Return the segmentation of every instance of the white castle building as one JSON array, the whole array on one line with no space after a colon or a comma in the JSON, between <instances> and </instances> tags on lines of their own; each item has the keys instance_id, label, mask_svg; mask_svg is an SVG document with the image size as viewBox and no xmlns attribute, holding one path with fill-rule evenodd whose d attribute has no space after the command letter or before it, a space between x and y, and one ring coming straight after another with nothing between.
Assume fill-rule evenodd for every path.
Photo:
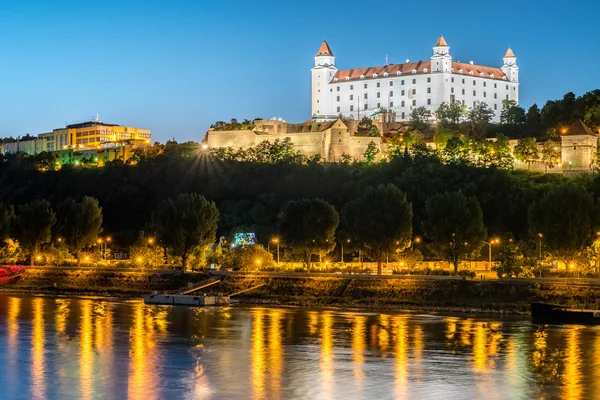
<instances>
[{"instance_id":1,"label":"white castle building","mask_svg":"<svg viewBox=\"0 0 600 400\"><path fill-rule=\"evenodd\" d=\"M359 119L365 116L371 116L384 107L395 112L397 121L407 120L413 108L424 106L433 112L444 102L458 102L470 108L481 102L485 102L495 113L494 121L499 121L503 99L519 101L519 71L513 51L509 48L503 59L503 66L499 68L452 61L448 45L441 35L433 48L433 54L429 61L412 62L408 60L403 64L390 64L383 66L345 70L338 70L335 65L335 57L327 42L323 42L315 58L315 66L312 70L312 118L316 121L336 120L340 114L345 117Z\"/></svg>"}]
</instances>

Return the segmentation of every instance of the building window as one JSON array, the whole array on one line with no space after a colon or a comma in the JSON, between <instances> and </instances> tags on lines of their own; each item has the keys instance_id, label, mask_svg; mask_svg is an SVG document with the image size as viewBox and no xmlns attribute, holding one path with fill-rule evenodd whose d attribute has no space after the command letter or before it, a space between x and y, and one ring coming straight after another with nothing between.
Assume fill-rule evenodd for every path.
<instances>
[{"instance_id":1,"label":"building window","mask_svg":"<svg viewBox=\"0 0 600 400\"><path fill-rule=\"evenodd\" d=\"M465 103L465 100L462 100L462 104L464 107Z\"/></svg>"},{"instance_id":2,"label":"building window","mask_svg":"<svg viewBox=\"0 0 600 400\"><path fill-rule=\"evenodd\" d=\"M338 85L336 89L339 93L340 90L340 88Z\"/></svg>"},{"instance_id":3,"label":"building window","mask_svg":"<svg viewBox=\"0 0 600 400\"><path fill-rule=\"evenodd\" d=\"M465 84L465 79L462 79L462 84Z\"/></svg>"},{"instance_id":4,"label":"building window","mask_svg":"<svg viewBox=\"0 0 600 400\"><path fill-rule=\"evenodd\" d=\"M393 102L390 102L390 107L393 108L394 104Z\"/></svg>"},{"instance_id":5,"label":"building window","mask_svg":"<svg viewBox=\"0 0 600 400\"><path fill-rule=\"evenodd\" d=\"M405 101L401 101L401 107L405 107Z\"/></svg>"},{"instance_id":6,"label":"building window","mask_svg":"<svg viewBox=\"0 0 600 400\"><path fill-rule=\"evenodd\" d=\"M393 86L393 81L390 81L389 84L389 86Z\"/></svg>"},{"instance_id":7,"label":"building window","mask_svg":"<svg viewBox=\"0 0 600 400\"><path fill-rule=\"evenodd\" d=\"M429 76L427 79L427 83L430 83L431 82L431 78Z\"/></svg>"},{"instance_id":8,"label":"building window","mask_svg":"<svg viewBox=\"0 0 600 400\"><path fill-rule=\"evenodd\" d=\"M379 102L378 104L377 102L377 108L380 108L381 107Z\"/></svg>"},{"instance_id":9,"label":"building window","mask_svg":"<svg viewBox=\"0 0 600 400\"><path fill-rule=\"evenodd\" d=\"M351 93L350 98L351 102L353 100L353 96Z\"/></svg>"},{"instance_id":10,"label":"building window","mask_svg":"<svg viewBox=\"0 0 600 400\"><path fill-rule=\"evenodd\" d=\"M337 102L341 101L340 100L340 96L337 96Z\"/></svg>"},{"instance_id":11,"label":"building window","mask_svg":"<svg viewBox=\"0 0 600 400\"><path fill-rule=\"evenodd\" d=\"M350 105L350 111L353 111L353 105Z\"/></svg>"},{"instance_id":12,"label":"building window","mask_svg":"<svg viewBox=\"0 0 600 400\"><path fill-rule=\"evenodd\" d=\"M573 150L576 151L577 149L577 147L576 143L573 143Z\"/></svg>"},{"instance_id":13,"label":"building window","mask_svg":"<svg viewBox=\"0 0 600 400\"><path fill-rule=\"evenodd\" d=\"M483 82L483 86L486 87L486 82Z\"/></svg>"},{"instance_id":14,"label":"building window","mask_svg":"<svg viewBox=\"0 0 600 400\"><path fill-rule=\"evenodd\" d=\"M497 84L495 82L494 84L494 88L497 88Z\"/></svg>"},{"instance_id":15,"label":"building window","mask_svg":"<svg viewBox=\"0 0 600 400\"><path fill-rule=\"evenodd\" d=\"M429 86L427 89L427 93L430 94L431 93L431 89Z\"/></svg>"},{"instance_id":16,"label":"building window","mask_svg":"<svg viewBox=\"0 0 600 400\"><path fill-rule=\"evenodd\" d=\"M404 120L405 118L405 112L402 112L401 115L401 119Z\"/></svg>"},{"instance_id":17,"label":"building window","mask_svg":"<svg viewBox=\"0 0 600 400\"><path fill-rule=\"evenodd\" d=\"M414 84L416 84L416 79L413 79L412 82Z\"/></svg>"},{"instance_id":18,"label":"building window","mask_svg":"<svg viewBox=\"0 0 600 400\"><path fill-rule=\"evenodd\" d=\"M393 97L393 93L395 92L391 91L389 93L389 97Z\"/></svg>"},{"instance_id":19,"label":"building window","mask_svg":"<svg viewBox=\"0 0 600 400\"><path fill-rule=\"evenodd\" d=\"M476 85L476 81L474 79L473 81L473 85L475 86Z\"/></svg>"},{"instance_id":20,"label":"building window","mask_svg":"<svg viewBox=\"0 0 600 400\"><path fill-rule=\"evenodd\" d=\"M377 98L380 98L380 92L377 92Z\"/></svg>"},{"instance_id":21,"label":"building window","mask_svg":"<svg viewBox=\"0 0 600 400\"><path fill-rule=\"evenodd\" d=\"M476 92L477 91L473 90L473 96L476 96Z\"/></svg>"},{"instance_id":22,"label":"building window","mask_svg":"<svg viewBox=\"0 0 600 400\"><path fill-rule=\"evenodd\" d=\"M510 89L509 88L507 84L506 86L506 90Z\"/></svg>"},{"instance_id":23,"label":"building window","mask_svg":"<svg viewBox=\"0 0 600 400\"><path fill-rule=\"evenodd\" d=\"M476 107L477 105L477 101L473 101L473 107Z\"/></svg>"},{"instance_id":24,"label":"building window","mask_svg":"<svg viewBox=\"0 0 600 400\"><path fill-rule=\"evenodd\" d=\"M364 93L364 99L367 99L368 98L368 94L366 93Z\"/></svg>"},{"instance_id":25,"label":"building window","mask_svg":"<svg viewBox=\"0 0 600 400\"><path fill-rule=\"evenodd\" d=\"M412 89L412 94L415 95L416 95L416 89Z\"/></svg>"},{"instance_id":26,"label":"building window","mask_svg":"<svg viewBox=\"0 0 600 400\"><path fill-rule=\"evenodd\" d=\"M454 77L451 77L451 82L454 83Z\"/></svg>"},{"instance_id":27,"label":"building window","mask_svg":"<svg viewBox=\"0 0 600 400\"><path fill-rule=\"evenodd\" d=\"M509 98L508 93L506 96L506 100L510 99Z\"/></svg>"},{"instance_id":28,"label":"building window","mask_svg":"<svg viewBox=\"0 0 600 400\"><path fill-rule=\"evenodd\" d=\"M494 110L497 110L497 104L494 104Z\"/></svg>"},{"instance_id":29,"label":"building window","mask_svg":"<svg viewBox=\"0 0 600 400\"><path fill-rule=\"evenodd\" d=\"M405 81L403 80L401 80L401 85L404 85L405 83Z\"/></svg>"},{"instance_id":30,"label":"building window","mask_svg":"<svg viewBox=\"0 0 600 400\"><path fill-rule=\"evenodd\" d=\"M380 82L377 82L377 83L376 87L379 88L380 86Z\"/></svg>"},{"instance_id":31,"label":"building window","mask_svg":"<svg viewBox=\"0 0 600 400\"><path fill-rule=\"evenodd\" d=\"M486 97L486 92L483 92L483 97L486 98L487 96Z\"/></svg>"},{"instance_id":32,"label":"building window","mask_svg":"<svg viewBox=\"0 0 600 400\"><path fill-rule=\"evenodd\" d=\"M429 97L427 100L427 105L431 105L431 100Z\"/></svg>"},{"instance_id":33,"label":"building window","mask_svg":"<svg viewBox=\"0 0 600 400\"><path fill-rule=\"evenodd\" d=\"M367 89L367 84L364 84L364 89Z\"/></svg>"},{"instance_id":34,"label":"building window","mask_svg":"<svg viewBox=\"0 0 600 400\"><path fill-rule=\"evenodd\" d=\"M451 89L451 93L454 93L454 89L453 86Z\"/></svg>"},{"instance_id":35,"label":"building window","mask_svg":"<svg viewBox=\"0 0 600 400\"><path fill-rule=\"evenodd\" d=\"M337 112L340 113L341 109L340 110L340 106L337 106Z\"/></svg>"},{"instance_id":36,"label":"building window","mask_svg":"<svg viewBox=\"0 0 600 400\"><path fill-rule=\"evenodd\" d=\"M401 90L401 96L404 96L405 94L405 90Z\"/></svg>"},{"instance_id":37,"label":"building window","mask_svg":"<svg viewBox=\"0 0 600 400\"><path fill-rule=\"evenodd\" d=\"M497 93L494 93L494 99L497 99Z\"/></svg>"},{"instance_id":38,"label":"building window","mask_svg":"<svg viewBox=\"0 0 600 400\"><path fill-rule=\"evenodd\" d=\"M353 90L353 85L350 85L350 90Z\"/></svg>"},{"instance_id":39,"label":"building window","mask_svg":"<svg viewBox=\"0 0 600 400\"><path fill-rule=\"evenodd\" d=\"M450 101L451 103L455 103L455 95L451 95L450 97Z\"/></svg>"},{"instance_id":40,"label":"building window","mask_svg":"<svg viewBox=\"0 0 600 400\"><path fill-rule=\"evenodd\" d=\"M367 110L368 106L367 104L364 104L364 110Z\"/></svg>"},{"instance_id":41,"label":"building window","mask_svg":"<svg viewBox=\"0 0 600 400\"><path fill-rule=\"evenodd\" d=\"M416 100L413 100L412 103L413 106L416 106Z\"/></svg>"}]
</instances>

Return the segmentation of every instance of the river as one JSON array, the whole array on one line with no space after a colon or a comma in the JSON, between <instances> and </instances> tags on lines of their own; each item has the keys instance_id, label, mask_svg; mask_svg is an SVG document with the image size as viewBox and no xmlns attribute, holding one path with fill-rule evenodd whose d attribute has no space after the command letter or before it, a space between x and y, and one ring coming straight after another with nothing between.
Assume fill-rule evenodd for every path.
<instances>
[{"instance_id":1,"label":"river","mask_svg":"<svg viewBox=\"0 0 600 400\"><path fill-rule=\"evenodd\" d=\"M142 302L19 296L0 296L0 399L240 399L461 399L600 398L600 328L575 326L549 327L532 325L527 318L478 315L432 315L421 313L347 311L295 308L234 307L212 308L174 308L166 306L145 306Z\"/></svg>"}]
</instances>

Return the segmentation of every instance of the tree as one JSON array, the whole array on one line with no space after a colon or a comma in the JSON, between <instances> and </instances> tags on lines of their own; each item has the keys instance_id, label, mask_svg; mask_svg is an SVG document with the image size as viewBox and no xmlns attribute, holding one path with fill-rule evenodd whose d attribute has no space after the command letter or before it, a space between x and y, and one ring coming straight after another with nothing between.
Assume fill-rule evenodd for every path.
<instances>
[{"instance_id":1,"label":"tree","mask_svg":"<svg viewBox=\"0 0 600 400\"><path fill-rule=\"evenodd\" d=\"M372 141L367 145L367 147L364 153L364 159L366 164L372 164L375 160L378 153L380 152L376 144Z\"/></svg>"},{"instance_id":2,"label":"tree","mask_svg":"<svg viewBox=\"0 0 600 400\"><path fill-rule=\"evenodd\" d=\"M367 117L363 117L361 121L359 122L357 127L356 136L379 137L380 135L379 129L377 127L373 122L371 118Z\"/></svg>"},{"instance_id":3,"label":"tree","mask_svg":"<svg viewBox=\"0 0 600 400\"><path fill-rule=\"evenodd\" d=\"M503 105L500 118L500 122L504 124L520 124L524 123L526 119L525 110L517 105L517 102L514 100L507 100L503 100L502 105Z\"/></svg>"},{"instance_id":4,"label":"tree","mask_svg":"<svg viewBox=\"0 0 600 400\"><path fill-rule=\"evenodd\" d=\"M449 103L443 102L434 113L438 122L438 129L457 129L460 123L461 119L467 116L467 108L459 102L451 102Z\"/></svg>"},{"instance_id":5,"label":"tree","mask_svg":"<svg viewBox=\"0 0 600 400\"><path fill-rule=\"evenodd\" d=\"M342 214L343 225L353 242L365 249L370 256L377 262L378 274L382 274L382 261L397 250L402 250L410 245L412 234L412 206L407 200L405 195L395 186L391 184L385 186L381 185L376 188L369 188L360 196L346 205L343 209Z\"/></svg>"},{"instance_id":6,"label":"tree","mask_svg":"<svg viewBox=\"0 0 600 400\"><path fill-rule=\"evenodd\" d=\"M492 142L492 145L490 153L491 165L493 165L500 169L512 169L514 166L514 158L511 152L508 138L502 135L499 135L496 141Z\"/></svg>"},{"instance_id":7,"label":"tree","mask_svg":"<svg viewBox=\"0 0 600 400\"><path fill-rule=\"evenodd\" d=\"M12 205L7 205L3 203L0 203L0 248L2 242L9 238L12 232L15 219L14 208Z\"/></svg>"},{"instance_id":8,"label":"tree","mask_svg":"<svg viewBox=\"0 0 600 400\"><path fill-rule=\"evenodd\" d=\"M520 161L528 164L528 168L530 168L531 163L539 158L539 153L537 144L535 138L528 137L519 139L517 144L514 149L515 158Z\"/></svg>"},{"instance_id":9,"label":"tree","mask_svg":"<svg viewBox=\"0 0 600 400\"><path fill-rule=\"evenodd\" d=\"M85 196L80 203L71 198L66 199L57 206L57 222L55 228L56 235L62 239L67 246L68 250L77 257L77 262L79 266L81 261L80 253L85 247L94 245L102 230L101 226L103 220L102 209L99 205L98 200L94 198Z\"/></svg>"},{"instance_id":10,"label":"tree","mask_svg":"<svg viewBox=\"0 0 600 400\"><path fill-rule=\"evenodd\" d=\"M552 140L548 140L543 143L541 154L542 161L547 168L552 168L561 162L561 158L562 154L561 145L559 142Z\"/></svg>"},{"instance_id":11,"label":"tree","mask_svg":"<svg viewBox=\"0 0 600 400\"><path fill-rule=\"evenodd\" d=\"M24 251L29 257L31 266L34 266L34 260L42 244L50 242L51 238L51 230L56 221L55 213L52 210L49 202L45 200L35 200L19 207L16 223L16 237Z\"/></svg>"},{"instance_id":12,"label":"tree","mask_svg":"<svg viewBox=\"0 0 600 400\"><path fill-rule=\"evenodd\" d=\"M467 257L480 249L487 235L486 229L483 223L483 214L477 200L473 197L467 197L459 190L458 192L448 192L434 195L427 200L425 208L426 212L426 218L423 224L423 228L427 237L432 240L432 249L435 254L442 259L450 262L454 267L454 273L458 274L458 265Z\"/></svg>"},{"instance_id":13,"label":"tree","mask_svg":"<svg viewBox=\"0 0 600 400\"><path fill-rule=\"evenodd\" d=\"M561 116L561 108L558 101L547 101L541 111L541 122L546 128L555 127L559 123Z\"/></svg>"},{"instance_id":14,"label":"tree","mask_svg":"<svg viewBox=\"0 0 600 400\"><path fill-rule=\"evenodd\" d=\"M421 107L417 107L412 109L409 116L410 121L413 129L422 132L426 132L430 127L430 122L432 115L431 111L422 105Z\"/></svg>"},{"instance_id":15,"label":"tree","mask_svg":"<svg viewBox=\"0 0 600 400\"><path fill-rule=\"evenodd\" d=\"M527 124L532 125L540 125L542 121L541 117L541 113L539 108L537 104L533 104L528 110L525 119Z\"/></svg>"},{"instance_id":16,"label":"tree","mask_svg":"<svg viewBox=\"0 0 600 400\"><path fill-rule=\"evenodd\" d=\"M219 212L214 202L209 201L200 195L184 193L179 195L176 199L170 198L163 200L152 214L152 226L161 245L180 257L182 268L186 270L188 258L192 251L205 247L215 242Z\"/></svg>"},{"instance_id":17,"label":"tree","mask_svg":"<svg viewBox=\"0 0 600 400\"><path fill-rule=\"evenodd\" d=\"M472 138L478 138L480 139L485 137L486 129L487 126L493 118L495 114L493 110L488 107L487 103L479 102L474 107L469 110L468 115L468 119L470 127L470 134Z\"/></svg>"},{"instance_id":18,"label":"tree","mask_svg":"<svg viewBox=\"0 0 600 400\"><path fill-rule=\"evenodd\" d=\"M156 268L165 264L164 250L156 244L156 240L153 236L148 237L144 231L140 231L136 240L130 250L130 259L134 262L136 266L141 267L148 266L152 268Z\"/></svg>"},{"instance_id":19,"label":"tree","mask_svg":"<svg viewBox=\"0 0 600 400\"><path fill-rule=\"evenodd\" d=\"M520 244L511 239L501 242L500 248L496 257L492 270L496 272L499 278L506 277L519 277L522 273L525 260Z\"/></svg>"},{"instance_id":20,"label":"tree","mask_svg":"<svg viewBox=\"0 0 600 400\"><path fill-rule=\"evenodd\" d=\"M597 223L596 212L592 195L584 188L572 182L569 182L552 188L540 199L530 206L528 212L529 232L532 237L537 238L541 233L546 248L557 258L563 261L568 265L577 261L583 249L591 244Z\"/></svg>"},{"instance_id":21,"label":"tree","mask_svg":"<svg viewBox=\"0 0 600 400\"><path fill-rule=\"evenodd\" d=\"M292 201L287 203L282 214L280 225L280 230L283 243L297 251L303 254L307 267L307 271L310 272L312 255L322 252L328 252L334 249L335 243L335 232L339 224L339 215L333 206L321 199L302 199L304 200Z\"/></svg>"},{"instance_id":22,"label":"tree","mask_svg":"<svg viewBox=\"0 0 600 400\"><path fill-rule=\"evenodd\" d=\"M224 258L222 266L226 268L230 268L235 270L254 271L272 268L274 264L273 255L266 250L263 246L257 245L246 245L236 247L228 251L224 254Z\"/></svg>"}]
</instances>

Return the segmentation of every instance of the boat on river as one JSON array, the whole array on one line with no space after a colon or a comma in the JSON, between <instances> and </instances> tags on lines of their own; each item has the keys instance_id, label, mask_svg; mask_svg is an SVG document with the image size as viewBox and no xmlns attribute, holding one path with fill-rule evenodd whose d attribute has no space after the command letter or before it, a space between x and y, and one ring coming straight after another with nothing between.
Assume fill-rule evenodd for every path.
<instances>
[{"instance_id":1,"label":"boat on river","mask_svg":"<svg viewBox=\"0 0 600 400\"><path fill-rule=\"evenodd\" d=\"M569 324L592 325L600 325L600 310L573 309L563 306L544 303L531 303L531 310L533 323L538 324Z\"/></svg>"}]
</instances>

